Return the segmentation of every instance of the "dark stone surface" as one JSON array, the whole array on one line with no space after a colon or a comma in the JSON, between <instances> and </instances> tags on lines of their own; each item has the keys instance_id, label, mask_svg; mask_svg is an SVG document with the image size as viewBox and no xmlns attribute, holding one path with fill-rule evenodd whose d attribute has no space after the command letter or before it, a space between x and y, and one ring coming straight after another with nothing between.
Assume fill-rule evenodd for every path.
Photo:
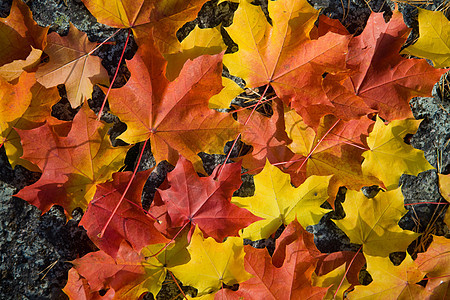
<instances>
[{"instance_id":1,"label":"dark stone surface","mask_svg":"<svg viewBox=\"0 0 450 300\"><path fill-rule=\"evenodd\" d=\"M9 166L3 147L0 151L0 272L0 299L66 299L62 289L67 279L67 273L72 265L67 262L96 249L90 241L82 228L77 226L81 216L80 212L75 212L72 220L67 222L62 208L55 206L47 213L41 216L41 212L37 208L18 198L12 197L19 189L36 181L39 177L39 173L32 173L18 165L13 171Z\"/></svg>"}]
</instances>

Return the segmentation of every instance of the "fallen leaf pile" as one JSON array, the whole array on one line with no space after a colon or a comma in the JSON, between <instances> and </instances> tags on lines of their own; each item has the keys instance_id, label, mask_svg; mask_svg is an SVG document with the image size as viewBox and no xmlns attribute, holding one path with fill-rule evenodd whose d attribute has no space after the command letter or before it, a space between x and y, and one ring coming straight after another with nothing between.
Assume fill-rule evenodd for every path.
<instances>
[{"instance_id":1,"label":"fallen leaf pile","mask_svg":"<svg viewBox=\"0 0 450 300\"><path fill-rule=\"evenodd\" d=\"M407 135L415 133L421 121L413 119L408 102L413 96L430 96L433 87L450 65L450 23L441 12L419 10L419 41L401 50L411 30L404 24L402 14L395 10L387 23L382 13L372 13L363 32L354 37L338 22L322 15L304 0L268 1L269 23L263 11L249 0L231 1L239 3L231 26L202 29L197 26L181 43L175 34L185 23L194 20L206 0L187 1L129 0L83 0L84 4L100 23L132 32L138 46L136 54L126 63L131 76L123 87L108 90L109 78L94 51L99 47L72 25L67 36L60 36L36 25L28 8L22 1L14 0L10 16L0 22L0 74L0 141L12 166L20 165L43 174L37 182L20 190L16 195L46 212L54 205L61 205L69 219L74 208L80 207L85 213L80 223L99 250L74 260L64 292L72 299L139 299L146 293L158 294L166 277L197 289L196 295L179 294L184 298L221 299L443 299L448 295L450 276L449 263L450 243L444 237L434 236L428 250L413 260L409 253L399 265L394 265L388 256L393 252L406 252L408 247L420 234L401 228L397 223L407 212L398 182L402 174L415 175L434 168L425 160L423 153L404 142ZM142 190L152 170L120 173L127 152L133 144L149 141L156 163L166 161L175 166L157 191L149 209L145 210L141 203ZM348 188L342 205L346 216L333 222L361 249L357 252L321 253L314 244L314 236L306 230L334 208L336 195L341 186ZM99 120L87 104L95 84L107 92L110 111L128 126L118 138L130 145L113 147L108 133L111 126ZM235 139L251 146L251 150L231 163L220 165L207 177L199 153L223 154L224 144ZM270 113L239 107L230 101L245 90L222 74L223 64L234 75L244 80L246 93L258 93L257 101L271 107ZM73 121L61 121L51 115L51 107L60 100L57 88L63 83L72 108L81 107ZM254 177L255 190L252 197L232 197L241 185L242 167ZM274 251L253 248L246 242L274 237L280 226L285 229L277 239ZM448 175L439 174L442 197L450 201ZM239 47L227 52L222 36L224 30ZM382 190L370 198L360 191L362 187L376 185ZM359 272L371 274L372 282L363 286L358 279Z\"/></svg>"}]
</instances>

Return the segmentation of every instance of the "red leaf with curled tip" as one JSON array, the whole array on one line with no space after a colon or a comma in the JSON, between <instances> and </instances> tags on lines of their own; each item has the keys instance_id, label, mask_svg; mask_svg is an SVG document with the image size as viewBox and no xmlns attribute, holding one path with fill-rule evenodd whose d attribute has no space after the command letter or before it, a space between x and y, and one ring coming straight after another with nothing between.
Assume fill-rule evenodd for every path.
<instances>
[{"instance_id":1,"label":"red leaf with curled tip","mask_svg":"<svg viewBox=\"0 0 450 300\"><path fill-rule=\"evenodd\" d=\"M98 185L94 199L90 202L87 210L79 224L85 228L90 239L95 243L97 247L113 257L115 257L122 241L125 240L129 242L133 248L138 252L147 245L159 243L167 243L168 241L154 226L155 220L144 211L141 204L141 196L143 188L152 169L141 172L138 172L132 182L123 201L118 208L101 239L98 235L104 227L122 196L132 176L132 172L113 173L113 181L108 182Z\"/></svg>"},{"instance_id":2,"label":"red leaf with curled tip","mask_svg":"<svg viewBox=\"0 0 450 300\"><path fill-rule=\"evenodd\" d=\"M366 104L371 109L377 111L382 118L390 120L412 117L408 101L414 96L429 96L434 85L446 70L440 69L435 69L424 60L404 58L398 54L409 34L410 30L405 24L401 13L396 10L390 20L386 23L382 13L372 13L362 34L352 39L349 44L349 52L347 56L347 67L354 71L350 74L328 75L323 82L323 87L329 99L343 115L350 113L349 108L341 107L333 102L335 101L341 104L350 103Z\"/></svg>"},{"instance_id":3,"label":"red leaf with curled tip","mask_svg":"<svg viewBox=\"0 0 450 300\"><path fill-rule=\"evenodd\" d=\"M170 187L164 190L158 190L161 199L156 198L149 211L163 222L159 227L171 236L185 226L190 226L190 236L197 224L206 237L212 237L218 242L222 242L225 237L237 235L239 230L260 219L245 209L240 208L230 202L233 192L239 188L241 184L240 173L241 167L240 163L226 164L216 179L214 179L221 165L217 167L209 177L199 177L190 162L181 156L175 169L167 175L167 183ZM158 217L164 213L164 218Z\"/></svg>"}]
</instances>

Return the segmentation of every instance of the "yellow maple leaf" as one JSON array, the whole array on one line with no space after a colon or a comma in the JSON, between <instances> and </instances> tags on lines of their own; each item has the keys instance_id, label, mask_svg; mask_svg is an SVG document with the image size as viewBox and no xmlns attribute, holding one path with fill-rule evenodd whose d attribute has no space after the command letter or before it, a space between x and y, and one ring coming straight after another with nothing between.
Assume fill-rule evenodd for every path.
<instances>
[{"instance_id":1,"label":"yellow maple leaf","mask_svg":"<svg viewBox=\"0 0 450 300\"><path fill-rule=\"evenodd\" d=\"M415 149L404 142L404 138L408 133L412 134L416 132L421 121L412 119L394 120L386 126L378 116L373 130L367 139L367 143L370 149L362 154L365 159L362 165L362 170L364 175L371 175L376 177L382 181L388 190L395 189L398 185L401 174L408 174L416 176L421 172L435 168L425 159L423 151Z\"/></svg>"},{"instance_id":2,"label":"yellow maple leaf","mask_svg":"<svg viewBox=\"0 0 450 300\"><path fill-rule=\"evenodd\" d=\"M439 187L441 195L443 196L446 201L450 202L450 174L446 175L440 174L438 174L439 178Z\"/></svg>"},{"instance_id":3,"label":"yellow maple leaf","mask_svg":"<svg viewBox=\"0 0 450 300\"><path fill-rule=\"evenodd\" d=\"M204 239L202 232L196 227L192 236L190 244L187 248L191 256L191 260L186 264L181 265L169 268L183 284L192 286L198 289L199 296L204 295L210 292L219 290L224 284L229 285L233 285L248 280L252 275L246 272L244 266L244 254L243 239L236 237L230 237L223 243L217 243L212 237Z\"/></svg>"},{"instance_id":4,"label":"yellow maple leaf","mask_svg":"<svg viewBox=\"0 0 450 300\"><path fill-rule=\"evenodd\" d=\"M409 244L420 235L419 234L400 228L397 223L400 219L407 211L404 207L404 200L400 187L394 190L385 192L380 192L373 198L368 198L361 192L350 190L347 191L346 198L343 207L346 214L345 218L340 220L335 221L336 225L346 233L352 243L362 244L364 253L370 255L387 257L390 253L400 251L405 251Z\"/></svg>"},{"instance_id":5,"label":"yellow maple leaf","mask_svg":"<svg viewBox=\"0 0 450 300\"><path fill-rule=\"evenodd\" d=\"M384 300L409 299L426 299L428 293L422 285L415 284L423 279L425 273L419 270L411 257L407 255L404 261L398 266L394 266L388 257L377 257L366 255L367 266L367 270L370 274L373 280L370 284L366 286L358 285L353 292L349 293L348 299L380 299Z\"/></svg>"},{"instance_id":6,"label":"yellow maple leaf","mask_svg":"<svg viewBox=\"0 0 450 300\"><path fill-rule=\"evenodd\" d=\"M418 20L419 22L419 38L416 43L409 46L401 51L401 54L408 54L423 58L426 58L432 60L436 68L441 68L450 66L450 22L444 15L443 11L432 11L419 8Z\"/></svg>"},{"instance_id":7,"label":"yellow maple leaf","mask_svg":"<svg viewBox=\"0 0 450 300\"><path fill-rule=\"evenodd\" d=\"M184 64L188 59L192 60L202 55L214 55L226 50L226 46L222 39L220 31L220 25L213 28L200 29L197 25L181 43L179 52L177 52L166 54L165 57L168 62L166 70L166 77L172 82L179 74Z\"/></svg>"},{"instance_id":8,"label":"yellow maple leaf","mask_svg":"<svg viewBox=\"0 0 450 300\"><path fill-rule=\"evenodd\" d=\"M259 174L254 176L255 188L255 194L250 197L233 197L232 202L240 207L245 208L255 215L265 219L258 221L243 229L241 236L253 240L263 239L268 237L277 230L279 226L283 224L287 225L297 218L298 222L304 227L311 225L317 224L322 216L330 210L319 207L328 199L328 187L331 176L311 176L307 178L303 184L296 188L291 185L290 176L277 168L266 161L265 167Z\"/></svg>"},{"instance_id":9,"label":"yellow maple leaf","mask_svg":"<svg viewBox=\"0 0 450 300\"><path fill-rule=\"evenodd\" d=\"M237 83L230 79L222 76L222 85L225 87L217 94L212 96L209 100L209 108L216 109L225 109L229 108L232 100L244 91Z\"/></svg>"},{"instance_id":10,"label":"yellow maple leaf","mask_svg":"<svg viewBox=\"0 0 450 300\"><path fill-rule=\"evenodd\" d=\"M342 265L338 267L332 271L324 275L320 276L316 275L314 272L311 277L312 285L319 287L330 287L327 292L327 293L323 299L326 300L342 300L344 292L351 286L346 277L346 264L342 264ZM336 291L339 286L339 290L337 293ZM341 285L342 278L344 279Z\"/></svg>"}]
</instances>

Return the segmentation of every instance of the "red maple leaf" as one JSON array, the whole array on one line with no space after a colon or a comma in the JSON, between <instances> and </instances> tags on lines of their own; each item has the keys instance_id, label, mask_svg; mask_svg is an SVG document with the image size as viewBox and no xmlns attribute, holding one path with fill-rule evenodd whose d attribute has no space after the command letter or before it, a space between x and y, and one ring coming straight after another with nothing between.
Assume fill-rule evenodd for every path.
<instances>
[{"instance_id":1,"label":"red maple leaf","mask_svg":"<svg viewBox=\"0 0 450 300\"><path fill-rule=\"evenodd\" d=\"M383 13L372 13L362 34L352 39L349 44L349 51L347 55L347 67L354 72L349 74L327 75L323 82L323 87L330 101L335 105L336 109L333 113L339 117L348 119L352 114L359 117L360 113L356 108L362 105L366 105L379 114L383 118L390 120L412 117L408 101L414 96L428 96L435 84L446 70L434 68L422 59L408 59L399 55L400 50L409 35L410 29L404 24L402 15L397 9L388 23L384 21Z\"/></svg>"},{"instance_id":2,"label":"red maple leaf","mask_svg":"<svg viewBox=\"0 0 450 300\"><path fill-rule=\"evenodd\" d=\"M328 288L314 287L311 283L311 276L315 269L318 260L315 256L320 253L317 249L313 250L314 246L313 235L305 231L297 221L293 221L285 230L277 241L277 247L272 258L266 249L256 249L250 246L245 246L245 270L255 276L250 279L240 284L238 292L232 292L224 290L216 296L216 299L223 295L229 299L242 299L241 296L245 299L322 299L327 292Z\"/></svg>"},{"instance_id":3,"label":"red maple leaf","mask_svg":"<svg viewBox=\"0 0 450 300\"><path fill-rule=\"evenodd\" d=\"M212 237L217 241L221 243L226 236L236 236L239 230L260 219L245 209L240 208L230 202L233 192L239 188L242 182L240 178L241 163L226 164L215 180L216 175L221 166L217 167L209 177L199 177L190 162L181 156L175 169L167 175L167 189L159 190L149 211L162 221L160 228L171 236L185 226L190 226L190 236L197 224L206 237Z\"/></svg>"},{"instance_id":4,"label":"red maple leaf","mask_svg":"<svg viewBox=\"0 0 450 300\"><path fill-rule=\"evenodd\" d=\"M141 198L142 190L152 169L142 172L138 172L132 182L123 201L118 208L101 238L98 235L102 230L119 202L132 176L132 172L114 173L112 181L101 184L97 186L97 190L84 215L79 224L85 228L90 239L102 250L114 258L123 240L128 241L136 252L140 252L142 248L150 244L163 243L168 242L154 226L155 220L145 213L141 205Z\"/></svg>"}]
</instances>

